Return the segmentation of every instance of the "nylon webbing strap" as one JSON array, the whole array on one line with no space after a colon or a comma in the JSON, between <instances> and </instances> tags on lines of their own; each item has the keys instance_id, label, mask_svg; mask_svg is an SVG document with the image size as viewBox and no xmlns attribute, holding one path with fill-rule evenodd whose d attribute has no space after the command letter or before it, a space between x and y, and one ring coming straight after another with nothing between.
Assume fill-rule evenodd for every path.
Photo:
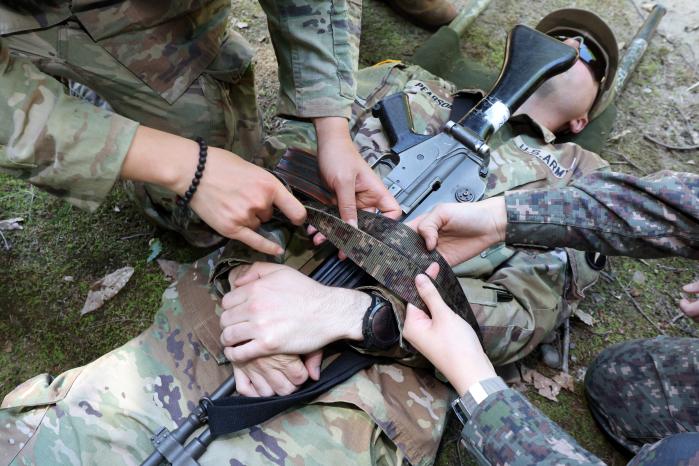
<instances>
[{"instance_id":1,"label":"nylon webbing strap","mask_svg":"<svg viewBox=\"0 0 699 466\"><path fill-rule=\"evenodd\" d=\"M439 273L433 281L443 300L473 328L482 344L482 335L477 321L458 281L451 268L440 254L426 249L422 237L404 224L383 216L358 210L358 228L349 225L340 218L336 208L313 202L305 204L308 214L307 222L315 227L360 267L384 286L405 300L423 310L428 310L415 288L414 280L417 275L424 272L431 263L437 262L440 268Z\"/></svg>"},{"instance_id":2,"label":"nylon webbing strap","mask_svg":"<svg viewBox=\"0 0 699 466\"><path fill-rule=\"evenodd\" d=\"M207 409L208 421L212 434L216 436L235 432L261 423L294 406L311 401L334 386L346 380L357 372L370 366L380 359L348 350L340 354L340 356L321 372L319 380L307 384L295 393L285 396L261 397L248 397L234 396L215 401Z\"/></svg>"}]
</instances>

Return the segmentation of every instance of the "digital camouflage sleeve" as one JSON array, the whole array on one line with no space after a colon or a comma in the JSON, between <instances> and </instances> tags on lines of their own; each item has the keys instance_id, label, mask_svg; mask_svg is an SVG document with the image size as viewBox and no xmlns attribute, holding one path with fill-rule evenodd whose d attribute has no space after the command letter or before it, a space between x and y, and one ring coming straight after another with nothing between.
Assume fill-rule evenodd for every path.
<instances>
[{"instance_id":1,"label":"digital camouflage sleeve","mask_svg":"<svg viewBox=\"0 0 699 466\"><path fill-rule=\"evenodd\" d=\"M95 209L110 190L120 172L122 163L133 139L138 123L67 95L64 86L58 81L40 71L28 60L11 56L0 38L0 113L3 117L3 122L0 126L0 170L28 179L31 183L83 208Z\"/></svg>"},{"instance_id":2,"label":"digital camouflage sleeve","mask_svg":"<svg viewBox=\"0 0 699 466\"><path fill-rule=\"evenodd\" d=\"M510 388L490 395L478 407L469 421L462 430L462 439L467 448L483 464L530 465L534 464L546 466L563 464L570 465L605 465L602 461L581 447L575 440L552 421L545 416L521 394L515 390Z\"/></svg>"},{"instance_id":3,"label":"digital camouflage sleeve","mask_svg":"<svg viewBox=\"0 0 699 466\"><path fill-rule=\"evenodd\" d=\"M506 243L514 245L552 247L568 247L599 252L610 255L624 255L642 258L651 258L675 255L699 259L699 174L663 171L643 178L612 172L594 172L574 181L571 185L558 189L509 192L505 195L508 221Z\"/></svg>"}]
</instances>

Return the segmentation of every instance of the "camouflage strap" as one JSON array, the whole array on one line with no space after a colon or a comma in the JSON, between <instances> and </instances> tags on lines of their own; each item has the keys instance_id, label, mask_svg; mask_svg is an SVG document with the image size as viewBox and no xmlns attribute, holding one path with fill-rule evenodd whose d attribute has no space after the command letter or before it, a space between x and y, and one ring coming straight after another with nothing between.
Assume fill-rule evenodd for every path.
<instances>
[{"instance_id":1,"label":"camouflage strap","mask_svg":"<svg viewBox=\"0 0 699 466\"><path fill-rule=\"evenodd\" d=\"M415 277L426 270L431 263L437 262L440 270L436 278L433 282L446 303L472 327L482 343L482 336L479 326L461 286L448 263L438 252L426 250L422 237L404 224L383 216L358 210L358 229L341 220L336 208L327 206L316 202L310 202L305 205L308 213L308 222L315 227L360 267L384 286L408 302L426 311L428 309L420 297L414 284Z\"/></svg>"}]
</instances>

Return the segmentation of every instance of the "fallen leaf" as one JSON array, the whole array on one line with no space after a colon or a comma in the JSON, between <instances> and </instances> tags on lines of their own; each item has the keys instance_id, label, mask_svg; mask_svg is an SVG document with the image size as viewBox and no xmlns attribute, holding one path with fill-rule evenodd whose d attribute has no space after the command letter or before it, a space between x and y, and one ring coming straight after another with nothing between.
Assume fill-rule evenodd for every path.
<instances>
[{"instance_id":1,"label":"fallen leaf","mask_svg":"<svg viewBox=\"0 0 699 466\"><path fill-rule=\"evenodd\" d=\"M67 275L69 276L63 276L63 281L68 282L73 282L75 277Z\"/></svg>"},{"instance_id":2,"label":"fallen leaf","mask_svg":"<svg viewBox=\"0 0 699 466\"><path fill-rule=\"evenodd\" d=\"M635 271L632 277L632 281L638 284L642 284L644 283L646 278L644 273L641 271Z\"/></svg>"},{"instance_id":3,"label":"fallen leaf","mask_svg":"<svg viewBox=\"0 0 699 466\"><path fill-rule=\"evenodd\" d=\"M5 231L18 230L22 230L23 226L20 224L25 219L21 218L12 218L4 220L0 220L0 230Z\"/></svg>"},{"instance_id":4,"label":"fallen leaf","mask_svg":"<svg viewBox=\"0 0 699 466\"><path fill-rule=\"evenodd\" d=\"M156 259L162 251L162 244L159 238L154 238L149 241L150 251L147 261L149 263Z\"/></svg>"},{"instance_id":5,"label":"fallen leaf","mask_svg":"<svg viewBox=\"0 0 699 466\"><path fill-rule=\"evenodd\" d=\"M237 28L240 29L246 29L249 27L248 23L244 22L237 22L236 25Z\"/></svg>"},{"instance_id":6,"label":"fallen leaf","mask_svg":"<svg viewBox=\"0 0 699 466\"><path fill-rule=\"evenodd\" d=\"M589 326L593 326L594 324L594 318L588 313L578 308L576 308L573 313L575 317L576 317L585 324Z\"/></svg>"},{"instance_id":7,"label":"fallen leaf","mask_svg":"<svg viewBox=\"0 0 699 466\"><path fill-rule=\"evenodd\" d=\"M629 294L633 297L635 298L641 296L642 292L637 288L633 287L629 289Z\"/></svg>"},{"instance_id":8,"label":"fallen leaf","mask_svg":"<svg viewBox=\"0 0 699 466\"><path fill-rule=\"evenodd\" d=\"M646 2L641 4L641 8L648 12L652 11L656 4L656 2Z\"/></svg>"},{"instance_id":9,"label":"fallen leaf","mask_svg":"<svg viewBox=\"0 0 699 466\"><path fill-rule=\"evenodd\" d=\"M181 264L175 261L163 259L157 259L157 263L160 268L168 280L173 281L177 279L177 273L179 268Z\"/></svg>"},{"instance_id":10,"label":"fallen leaf","mask_svg":"<svg viewBox=\"0 0 699 466\"><path fill-rule=\"evenodd\" d=\"M534 387L540 395L552 401L558 402L557 395L560 393L561 387L558 383L535 370L523 366L523 380L527 383L534 386Z\"/></svg>"},{"instance_id":11,"label":"fallen leaf","mask_svg":"<svg viewBox=\"0 0 699 466\"><path fill-rule=\"evenodd\" d=\"M134 269L129 266L117 270L105 276L92 284L84 305L81 311L81 316L98 309L108 300L115 296L126 284L134 273Z\"/></svg>"},{"instance_id":12,"label":"fallen leaf","mask_svg":"<svg viewBox=\"0 0 699 466\"><path fill-rule=\"evenodd\" d=\"M11 341L7 341L5 344L4 348L4 352L7 353L11 353L13 349L13 345Z\"/></svg>"},{"instance_id":13,"label":"fallen leaf","mask_svg":"<svg viewBox=\"0 0 699 466\"><path fill-rule=\"evenodd\" d=\"M553 377L553 382L554 381L562 388L574 393L575 389L574 382L574 377L570 374L565 373L561 372Z\"/></svg>"},{"instance_id":14,"label":"fallen leaf","mask_svg":"<svg viewBox=\"0 0 699 466\"><path fill-rule=\"evenodd\" d=\"M583 382L585 378L587 369L587 367L581 367L576 370L575 376L575 380L579 382Z\"/></svg>"}]
</instances>

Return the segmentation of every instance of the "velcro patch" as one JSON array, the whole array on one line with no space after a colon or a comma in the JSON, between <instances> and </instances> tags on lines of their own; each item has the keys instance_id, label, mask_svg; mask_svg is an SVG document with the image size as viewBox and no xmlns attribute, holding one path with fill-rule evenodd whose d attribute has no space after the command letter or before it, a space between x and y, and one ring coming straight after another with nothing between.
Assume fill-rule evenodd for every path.
<instances>
[{"instance_id":1,"label":"velcro patch","mask_svg":"<svg viewBox=\"0 0 699 466\"><path fill-rule=\"evenodd\" d=\"M531 147L524 143L521 137L516 137L514 141L515 145L522 151L539 159L546 165L554 176L558 178L563 178L568 174L569 169L562 166L553 154L541 149Z\"/></svg>"}]
</instances>

